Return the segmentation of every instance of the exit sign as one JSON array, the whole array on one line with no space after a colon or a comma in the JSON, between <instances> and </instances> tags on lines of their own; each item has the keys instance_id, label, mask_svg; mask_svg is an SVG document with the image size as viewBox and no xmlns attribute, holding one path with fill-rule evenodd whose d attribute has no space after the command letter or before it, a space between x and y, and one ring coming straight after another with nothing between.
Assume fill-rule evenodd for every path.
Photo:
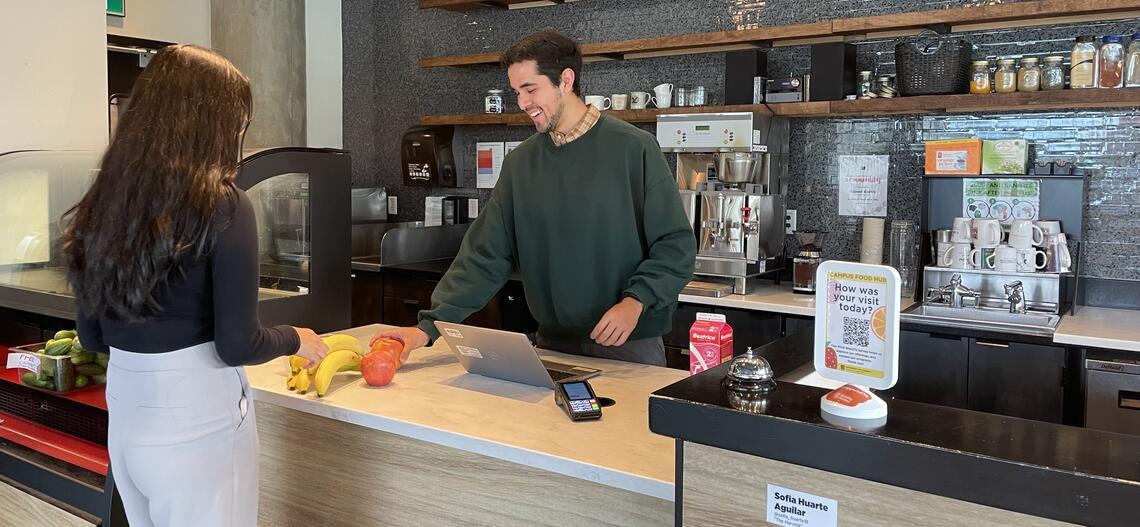
<instances>
[{"instance_id":1,"label":"exit sign","mask_svg":"<svg viewBox=\"0 0 1140 527\"><path fill-rule=\"evenodd\" d=\"M106 0L106 13L110 15L125 17L125 0Z\"/></svg>"}]
</instances>

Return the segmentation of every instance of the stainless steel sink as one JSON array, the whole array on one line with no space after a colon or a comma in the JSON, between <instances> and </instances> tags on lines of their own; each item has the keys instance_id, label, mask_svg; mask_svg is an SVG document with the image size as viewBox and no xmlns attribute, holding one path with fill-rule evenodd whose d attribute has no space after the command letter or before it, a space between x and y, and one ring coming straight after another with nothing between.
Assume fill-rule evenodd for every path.
<instances>
[{"instance_id":1,"label":"stainless steel sink","mask_svg":"<svg viewBox=\"0 0 1140 527\"><path fill-rule=\"evenodd\" d=\"M900 314L903 321L958 328L987 330L1038 336L1052 336L1062 316L1056 314L1031 312L1023 314L1010 313L1005 309L978 307L955 308L947 306L927 304L918 304Z\"/></svg>"}]
</instances>

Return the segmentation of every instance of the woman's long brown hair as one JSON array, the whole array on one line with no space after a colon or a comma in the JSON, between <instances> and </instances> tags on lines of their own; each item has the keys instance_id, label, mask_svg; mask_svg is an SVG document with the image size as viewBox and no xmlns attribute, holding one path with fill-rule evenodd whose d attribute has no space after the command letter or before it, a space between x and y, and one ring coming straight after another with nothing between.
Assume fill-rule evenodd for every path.
<instances>
[{"instance_id":1,"label":"woman's long brown hair","mask_svg":"<svg viewBox=\"0 0 1140 527\"><path fill-rule=\"evenodd\" d=\"M251 94L248 78L224 57L208 49L191 45L177 45L161 49L134 83L126 110L102 159L100 169L88 193L64 217L63 251L68 268L68 279L81 310L88 316L137 321L160 311L155 295L168 278L211 250L218 230L229 220L227 211L236 197L233 183L241 153L241 138L251 116Z\"/></svg>"}]
</instances>

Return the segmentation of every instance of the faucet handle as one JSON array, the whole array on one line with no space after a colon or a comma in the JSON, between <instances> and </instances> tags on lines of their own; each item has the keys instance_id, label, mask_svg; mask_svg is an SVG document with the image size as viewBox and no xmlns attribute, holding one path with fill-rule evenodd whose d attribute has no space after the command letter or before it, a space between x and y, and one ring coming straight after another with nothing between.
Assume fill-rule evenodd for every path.
<instances>
[{"instance_id":1,"label":"faucet handle","mask_svg":"<svg viewBox=\"0 0 1140 527\"><path fill-rule=\"evenodd\" d=\"M1004 284L1004 289L1007 295L1009 295L1016 291L1023 291L1023 284L1021 280L1017 280L1012 282Z\"/></svg>"}]
</instances>

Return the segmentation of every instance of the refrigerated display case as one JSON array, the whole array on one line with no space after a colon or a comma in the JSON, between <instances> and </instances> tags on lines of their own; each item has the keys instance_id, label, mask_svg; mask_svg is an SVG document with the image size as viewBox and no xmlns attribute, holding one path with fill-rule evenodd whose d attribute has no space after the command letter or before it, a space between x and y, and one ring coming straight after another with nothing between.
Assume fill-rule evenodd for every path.
<instances>
[{"instance_id":1,"label":"refrigerated display case","mask_svg":"<svg viewBox=\"0 0 1140 527\"><path fill-rule=\"evenodd\" d=\"M251 197L257 221L260 277L259 316L264 325L289 324L325 332L347 328L351 320L350 158L347 152L332 149L280 148L251 153L242 160L236 182ZM93 183L102 153L90 151L21 151L0 153L0 361L7 356L9 347L40 341L56 330L73 327L75 303L68 286L60 244L61 232L59 218L79 201ZM107 413L102 386L65 393L52 393L20 384L16 370L0 369L0 477L53 500L54 504L82 518L113 527L126 524L113 487L106 448Z\"/></svg>"}]
</instances>

